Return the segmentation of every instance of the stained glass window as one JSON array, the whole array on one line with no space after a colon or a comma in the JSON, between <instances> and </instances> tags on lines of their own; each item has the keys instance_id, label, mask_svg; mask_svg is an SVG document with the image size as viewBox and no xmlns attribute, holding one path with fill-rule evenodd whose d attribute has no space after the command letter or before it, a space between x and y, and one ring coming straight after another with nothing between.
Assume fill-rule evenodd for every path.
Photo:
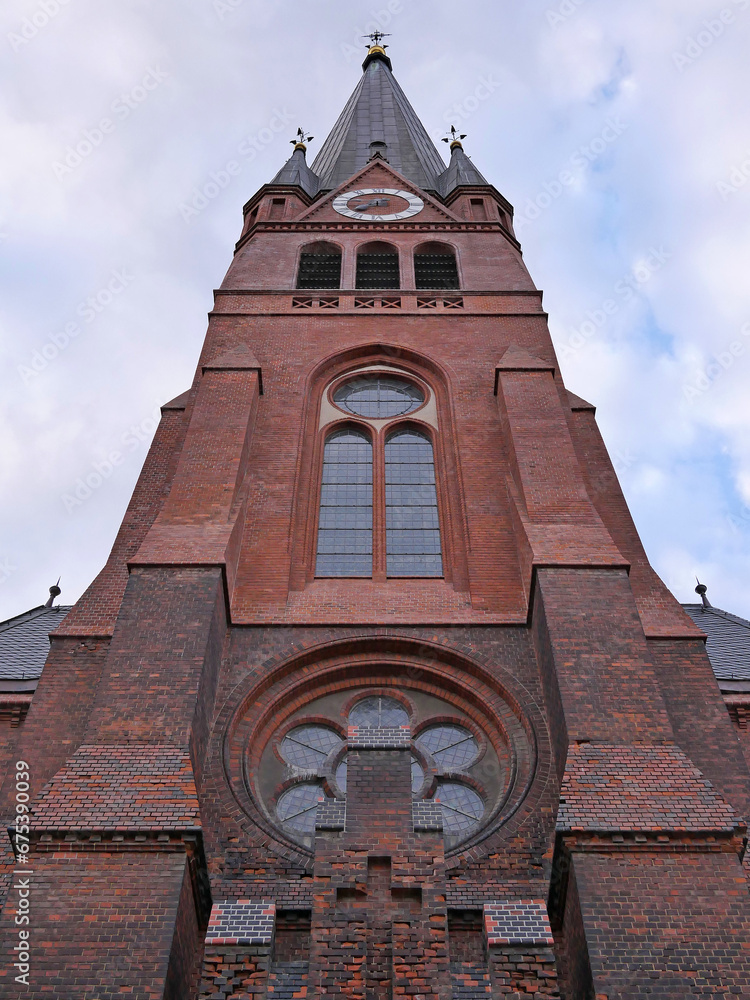
<instances>
[{"instance_id":1,"label":"stained glass window","mask_svg":"<svg viewBox=\"0 0 750 1000\"><path fill-rule=\"evenodd\" d=\"M316 573L317 577L368 577L372 575L372 546L373 480L372 445L367 435L359 430L345 428L334 432L328 437L324 451Z\"/></svg>"},{"instance_id":2,"label":"stained glass window","mask_svg":"<svg viewBox=\"0 0 750 1000\"><path fill-rule=\"evenodd\" d=\"M397 378L383 376L364 376L345 382L336 389L333 396L335 404L347 412L366 417L378 419L388 418L412 412L424 403L425 397L423 392L418 386Z\"/></svg>"},{"instance_id":3,"label":"stained glass window","mask_svg":"<svg viewBox=\"0 0 750 1000\"><path fill-rule=\"evenodd\" d=\"M305 770L316 770L323 764L330 753L341 745L342 740L334 731L323 726L312 725L298 727L290 731L284 738L280 747L280 752L285 761L292 765Z\"/></svg>"},{"instance_id":4,"label":"stained glass window","mask_svg":"<svg viewBox=\"0 0 750 1000\"><path fill-rule=\"evenodd\" d=\"M388 577L441 577L443 572L433 448L427 435L415 430L401 430L389 435L385 449L387 570Z\"/></svg>"},{"instance_id":5,"label":"stained glass window","mask_svg":"<svg viewBox=\"0 0 750 1000\"><path fill-rule=\"evenodd\" d=\"M477 742L469 731L459 726L439 725L424 730L416 740L417 745L431 755L440 768L450 771L463 769L470 766L477 758L479 750Z\"/></svg>"},{"instance_id":6,"label":"stained glass window","mask_svg":"<svg viewBox=\"0 0 750 1000\"><path fill-rule=\"evenodd\" d=\"M323 799L323 791L317 783L298 783L282 793L277 802L276 811L278 819L283 823L298 832L305 833L314 832L318 805Z\"/></svg>"},{"instance_id":7,"label":"stained glass window","mask_svg":"<svg viewBox=\"0 0 750 1000\"><path fill-rule=\"evenodd\" d=\"M480 795L470 787L456 782L441 782L433 799L440 804L443 817L444 834L448 836L465 836L477 829L484 814L484 804Z\"/></svg>"},{"instance_id":8,"label":"stained glass window","mask_svg":"<svg viewBox=\"0 0 750 1000\"><path fill-rule=\"evenodd\" d=\"M356 704L349 713L349 725L364 728L394 728L409 725L409 716L407 710L401 703L394 699L386 697L375 696L366 698Z\"/></svg>"}]
</instances>

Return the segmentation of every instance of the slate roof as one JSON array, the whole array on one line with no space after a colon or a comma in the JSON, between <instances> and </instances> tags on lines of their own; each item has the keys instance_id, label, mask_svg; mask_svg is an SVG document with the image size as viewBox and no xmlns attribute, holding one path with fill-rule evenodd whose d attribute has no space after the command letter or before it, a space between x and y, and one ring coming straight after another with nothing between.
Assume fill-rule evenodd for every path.
<instances>
[{"instance_id":1,"label":"slate roof","mask_svg":"<svg viewBox=\"0 0 750 1000\"><path fill-rule=\"evenodd\" d=\"M444 198L459 186L488 186L488 182L476 167L460 145L455 145L452 151L450 164L448 168L437 180L437 189Z\"/></svg>"},{"instance_id":2,"label":"slate roof","mask_svg":"<svg viewBox=\"0 0 750 1000\"><path fill-rule=\"evenodd\" d=\"M36 680L40 677L50 648L48 634L59 625L71 609L71 606L57 606L50 608L40 606L25 613L0 623L0 681Z\"/></svg>"},{"instance_id":3,"label":"slate roof","mask_svg":"<svg viewBox=\"0 0 750 1000\"><path fill-rule=\"evenodd\" d=\"M708 635L707 652L718 681L750 681L750 622L727 612L713 607L705 607L701 604L687 604L682 607L698 627Z\"/></svg>"},{"instance_id":4,"label":"slate roof","mask_svg":"<svg viewBox=\"0 0 750 1000\"><path fill-rule=\"evenodd\" d=\"M271 182L272 185L301 186L309 196L314 197L320 189L320 178L309 168L304 151L297 147L291 157Z\"/></svg>"},{"instance_id":5,"label":"slate roof","mask_svg":"<svg viewBox=\"0 0 750 1000\"><path fill-rule=\"evenodd\" d=\"M312 170L320 178L322 190L331 190L343 183L368 163L371 156L370 144L375 141L387 143L386 158L392 167L423 190L438 190L438 178L446 172L446 166L436 147L392 73L388 61L378 57L367 60L363 76L332 131L312 164Z\"/></svg>"}]
</instances>

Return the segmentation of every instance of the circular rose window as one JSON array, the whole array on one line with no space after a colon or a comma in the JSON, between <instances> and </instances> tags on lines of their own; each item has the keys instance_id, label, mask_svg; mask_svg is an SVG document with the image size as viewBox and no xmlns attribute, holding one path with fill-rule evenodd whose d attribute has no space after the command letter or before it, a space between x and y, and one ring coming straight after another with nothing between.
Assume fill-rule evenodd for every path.
<instances>
[{"instance_id":1,"label":"circular rose window","mask_svg":"<svg viewBox=\"0 0 750 1000\"><path fill-rule=\"evenodd\" d=\"M346 382L334 389L333 400L338 407L348 413L374 419L384 419L407 414L419 408L425 401L425 394L417 385L395 377L384 375L360 376Z\"/></svg>"}]
</instances>

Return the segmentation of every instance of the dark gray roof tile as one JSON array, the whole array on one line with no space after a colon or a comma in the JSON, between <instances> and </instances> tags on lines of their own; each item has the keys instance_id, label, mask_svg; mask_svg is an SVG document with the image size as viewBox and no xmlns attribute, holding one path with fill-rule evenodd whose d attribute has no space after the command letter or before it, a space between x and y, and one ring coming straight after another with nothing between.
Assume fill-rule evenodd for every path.
<instances>
[{"instance_id":1,"label":"dark gray roof tile","mask_svg":"<svg viewBox=\"0 0 750 1000\"><path fill-rule=\"evenodd\" d=\"M727 612L716 608L706 608L699 604L687 604L682 607L698 627L702 629L708 637L707 652L717 679L731 681L750 680L750 622Z\"/></svg>"},{"instance_id":2,"label":"dark gray roof tile","mask_svg":"<svg viewBox=\"0 0 750 1000\"><path fill-rule=\"evenodd\" d=\"M68 606L57 606L50 608L42 606L0 623L0 681L38 679L41 675L50 647L49 633L57 627L72 608Z\"/></svg>"}]
</instances>

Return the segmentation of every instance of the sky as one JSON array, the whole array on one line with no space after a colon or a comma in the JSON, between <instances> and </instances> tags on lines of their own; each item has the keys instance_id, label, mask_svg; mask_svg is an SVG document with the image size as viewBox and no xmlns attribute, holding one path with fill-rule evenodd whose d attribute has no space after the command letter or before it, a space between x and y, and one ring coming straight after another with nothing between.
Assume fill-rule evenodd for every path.
<instances>
[{"instance_id":1,"label":"sky","mask_svg":"<svg viewBox=\"0 0 750 1000\"><path fill-rule=\"evenodd\" d=\"M283 165L298 125L314 133L313 156L360 78L365 31L387 30L395 75L430 133L439 139L454 123L481 172L512 202L527 265L544 299L566 386L596 405L599 423L651 562L680 601L690 602L698 575L716 606L750 618L750 281L750 0L462 0L159 0L3 0L0 17L0 621L45 602L48 587L61 577L62 603L73 603L104 564L152 438L161 405L190 386L211 306L240 232L242 205Z\"/></svg>"}]
</instances>

